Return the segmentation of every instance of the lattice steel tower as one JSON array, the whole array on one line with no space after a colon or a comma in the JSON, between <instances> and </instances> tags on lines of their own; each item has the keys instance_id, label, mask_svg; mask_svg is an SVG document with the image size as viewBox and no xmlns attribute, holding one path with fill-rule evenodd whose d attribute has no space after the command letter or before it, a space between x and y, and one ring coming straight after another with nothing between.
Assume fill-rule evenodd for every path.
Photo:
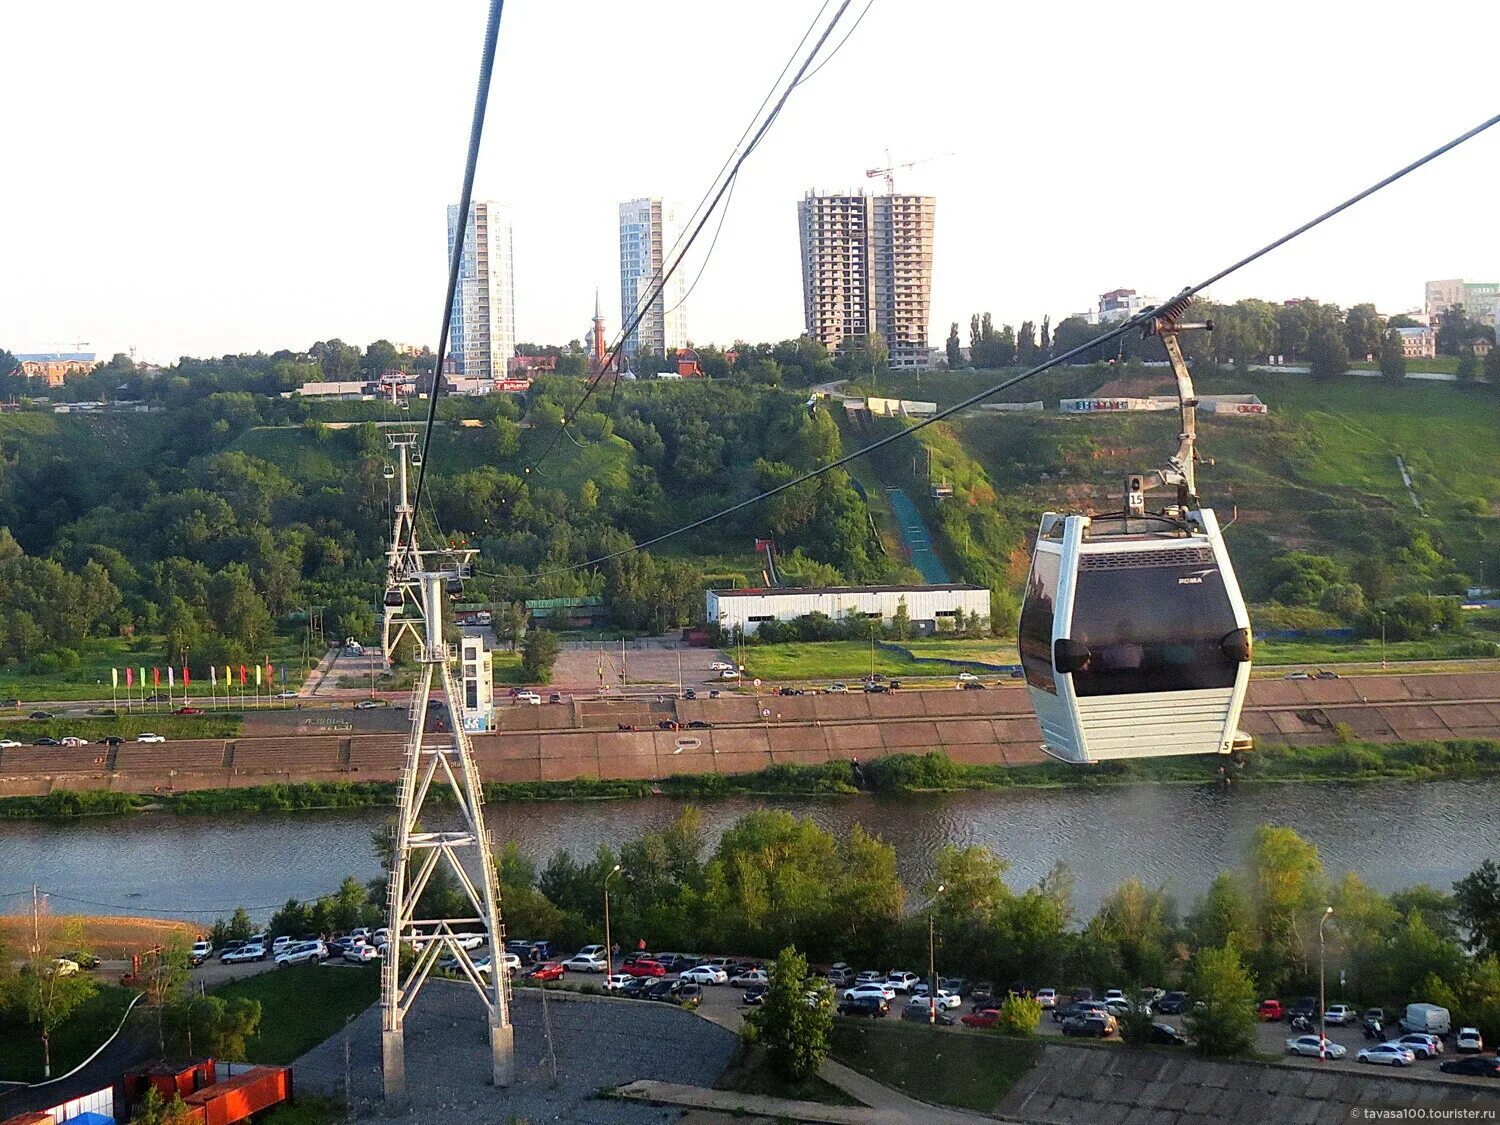
<instances>
[{"instance_id":1,"label":"lattice steel tower","mask_svg":"<svg viewBox=\"0 0 1500 1125\"><path fill-rule=\"evenodd\" d=\"M396 643L408 632L416 641L421 672L411 701L412 724L405 750L388 889L390 942L382 966L382 1052L385 1098L400 1101L405 1095L404 1021L437 959L451 953L462 975L480 995L488 1014L494 1085L507 1087L513 1079L514 1032L510 1019L509 983L505 971L497 876L484 823L482 789L457 702L460 697L451 666L458 652L444 637L446 591L457 590L469 571L473 550L418 550L407 488L407 465L420 462L414 434L395 434L389 440L401 467L387 579L385 622L388 661ZM473 911L464 918L421 918L417 906L439 865L446 862ZM432 831L419 822L434 785L450 790L455 803L443 802L439 813L445 820L457 815L459 826L446 831ZM484 933L490 953L488 973L479 970L458 935ZM435 681L443 694L445 729L428 732L429 704ZM415 950L415 960L403 970L399 951Z\"/></svg>"}]
</instances>

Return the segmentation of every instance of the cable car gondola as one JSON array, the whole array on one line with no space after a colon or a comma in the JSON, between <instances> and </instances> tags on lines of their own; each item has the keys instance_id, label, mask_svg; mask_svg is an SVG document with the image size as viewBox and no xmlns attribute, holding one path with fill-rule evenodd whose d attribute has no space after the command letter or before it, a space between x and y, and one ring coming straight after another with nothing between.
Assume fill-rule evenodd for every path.
<instances>
[{"instance_id":1,"label":"cable car gondola","mask_svg":"<svg viewBox=\"0 0 1500 1125\"><path fill-rule=\"evenodd\" d=\"M403 605L403 595L401 589L393 586L387 588L384 594L384 606L392 608L401 608Z\"/></svg>"},{"instance_id":2,"label":"cable car gondola","mask_svg":"<svg viewBox=\"0 0 1500 1125\"><path fill-rule=\"evenodd\" d=\"M393 466L386 464L383 468L382 477L387 480L393 480L396 474Z\"/></svg>"},{"instance_id":3,"label":"cable car gondola","mask_svg":"<svg viewBox=\"0 0 1500 1125\"><path fill-rule=\"evenodd\" d=\"M1194 479L1196 397L1176 339L1181 329L1207 326L1177 324L1187 302L1178 300L1156 316L1146 331L1162 337L1177 378L1182 424L1179 449L1164 470L1128 478L1122 511L1097 516L1044 514L1020 616L1019 647L1028 690L1044 735L1044 751L1071 763L1174 755L1231 753L1250 673L1252 641L1249 619L1215 515L1198 504ZM1154 512L1146 509L1145 494L1154 483L1176 486L1177 502Z\"/></svg>"}]
</instances>

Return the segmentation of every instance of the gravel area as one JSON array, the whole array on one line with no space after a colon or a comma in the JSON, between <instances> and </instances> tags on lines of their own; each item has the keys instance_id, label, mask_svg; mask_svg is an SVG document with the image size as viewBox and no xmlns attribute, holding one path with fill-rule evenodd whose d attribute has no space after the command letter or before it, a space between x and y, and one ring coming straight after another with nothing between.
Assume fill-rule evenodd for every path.
<instances>
[{"instance_id":1,"label":"gravel area","mask_svg":"<svg viewBox=\"0 0 1500 1125\"><path fill-rule=\"evenodd\" d=\"M396 1120L421 1121L509 1122L514 1117L533 1122L561 1122L582 1125L637 1125L679 1121L683 1111L598 1098L597 1091L640 1078L710 1086L727 1065L736 1050L736 1036L722 1028L665 1004L549 996L547 1005L558 1078L553 1082L539 993L518 989L512 1013L516 1028L516 1083L506 1091L488 1085L490 1070L487 1029L478 998L465 986L439 980L430 982L406 1023L406 1064L410 1105ZM388 1117L389 1109L381 1099L379 1008L374 1006L353 1022L348 1040L350 1085L359 1118ZM342 1096L345 1078L345 1037L338 1034L295 1062L297 1089Z\"/></svg>"}]
</instances>

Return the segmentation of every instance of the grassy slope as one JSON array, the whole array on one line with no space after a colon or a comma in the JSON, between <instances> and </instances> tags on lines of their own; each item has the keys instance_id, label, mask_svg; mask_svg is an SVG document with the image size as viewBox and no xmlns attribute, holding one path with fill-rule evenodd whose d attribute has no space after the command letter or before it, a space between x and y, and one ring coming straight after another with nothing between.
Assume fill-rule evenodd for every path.
<instances>
[{"instance_id":1,"label":"grassy slope","mask_svg":"<svg viewBox=\"0 0 1500 1125\"><path fill-rule=\"evenodd\" d=\"M1020 1077L1031 1068L1035 1044L986 1034L961 1033L888 1019L884 1021L837 1019L833 1028L831 1054L837 1060L918 1100L990 1113Z\"/></svg>"},{"instance_id":2,"label":"grassy slope","mask_svg":"<svg viewBox=\"0 0 1500 1125\"><path fill-rule=\"evenodd\" d=\"M344 1028L346 1019L363 1011L379 998L379 969L373 966L342 966L304 965L276 969L237 980L215 990L215 994L227 999L241 997L259 1000L263 1006L260 1029L247 1045L247 1054L253 1062L285 1065Z\"/></svg>"},{"instance_id":3,"label":"grassy slope","mask_svg":"<svg viewBox=\"0 0 1500 1125\"><path fill-rule=\"evenodd\" d=\"M715 1089L741 1093L843 1106L857 1106L863 1104L816 1075L802 1082L786 1079L768 1064L764 1050L759 1048L749 1048L743 1050L714 1084Z\"/></svg>"}]
</instances>

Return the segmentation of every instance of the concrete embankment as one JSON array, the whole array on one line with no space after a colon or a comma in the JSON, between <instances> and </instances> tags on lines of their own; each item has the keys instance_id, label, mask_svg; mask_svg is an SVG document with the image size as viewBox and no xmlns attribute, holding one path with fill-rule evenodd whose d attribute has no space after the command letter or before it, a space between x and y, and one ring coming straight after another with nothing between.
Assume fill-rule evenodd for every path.
<instances>
[{"instance_id":1,"label":"concrete embankment","mask_svg":"<svg viewBox=\"0 0 1500 1125\"><path fill-rule=\"evenodd\" d=\"M779 763L809 764L940 749L964 764L1026 765L1046 760L1024 690L1007 688L984 691L924 690L881 695L727 696L720 699L589 701L504 708L497 713L499 731L473 736L476 758L485 780L512 782L589 778L650 780L677 774L754 772ZM238 738L72 748L27 746L0 750L0 796L40 795L56 789L108 789L144 793L332 780L389 782L396 780L403 756L402 712L346 712L352 722L376 728L329 731L296 711L247 719L247 734ZM1332 680L1261 680L1253 682L1241 725L1262 745L1320 745L1348 737L1368 742L1457 738L1500 739L1500 672L1374 675ZM661 730L665 721L676 721L682 729ZM689 729L693 721L711 724L711 728Z\"/></svg>"}]
</instances>

